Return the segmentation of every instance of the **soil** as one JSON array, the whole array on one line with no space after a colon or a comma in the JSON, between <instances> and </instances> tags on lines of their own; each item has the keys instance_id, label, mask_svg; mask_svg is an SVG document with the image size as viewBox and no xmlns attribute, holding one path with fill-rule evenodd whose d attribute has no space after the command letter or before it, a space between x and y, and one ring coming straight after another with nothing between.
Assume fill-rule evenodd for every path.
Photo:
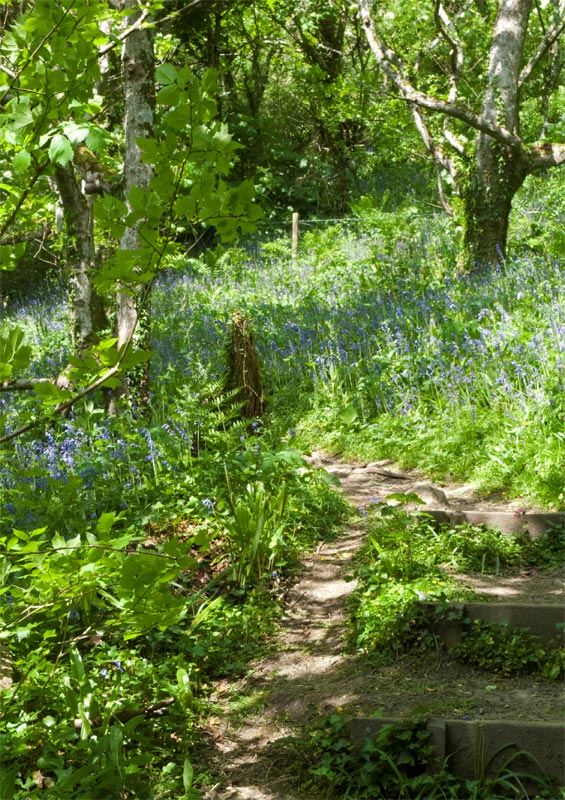
<instances>
[{"instance_id":1,"label":"soil","mask_svg":"<svg viewBox=\"0 0 565 800\"><path fill-rule=\"evenodd\" d=\"M380 710L384 717L407 717L416 711L449 718L474 718L561 721L565 718L565 694L561 684L530 676L504 677L473 669L456 661L446 652L422 655L404 654L385 666L377 666L366 656L346 652L346 600L356 586L348 577L353 570L352 559L364 539L363 527L348 527L341 538L322 545L303 561L303 572L290 592L274 653L251 668L245 679L219 684L212 699L219 713L208 721L200 764L216 782L205 791L205 800L304 800L295 783L304 756L295 742L308 727L335 711L351 716L368 716ZM389 462L351 465L315 453L309 460L340 480L342 490L354 506L365 507L372 499L382 501L393 492L415 492L432 507L502 510L507 511L528 508L524 502L503 503L476 497L472 486L451 484L436 486L414 471L402 470ZM548 573L523 572L509 576L459 575L460 582L495 601L562 603L565 598L565 569Z\"/></svg>"}]
</instances>

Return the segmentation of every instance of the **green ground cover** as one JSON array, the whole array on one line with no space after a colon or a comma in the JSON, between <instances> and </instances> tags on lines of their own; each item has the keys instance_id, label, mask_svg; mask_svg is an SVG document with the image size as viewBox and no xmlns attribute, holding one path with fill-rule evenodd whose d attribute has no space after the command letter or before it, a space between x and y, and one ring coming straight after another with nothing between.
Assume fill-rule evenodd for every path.
<instances>
[{"instance_id":1,"label":"green ground cover","mask_svg":"<svg viewBox=\"0 0 565 800\"><path fill-rule=\"evenodd\" d=\"M548 509L565 507L565 395L564 391L565 301L560 183L555 179L533 184L525 207L516 214L513 256L506 265L471 278L455 274L457 232L444 219L407 207L390 213L363 200L354 211L357 222L314 228L302 236L298 259L291 261L288 237L205 253L165 272L156 285L153 302L152 416L142 422L134 412L112 419L106 416L101 398L91 398L70 417L14 441L1 451L1 641L11 654L14 684L4 691L0 747L4 761L0 786L1 798L198 797L191 751L211 681L244 670L249 657L265 651L278 614L280 587L290 580L299 553L336 531L348 512L321 472L309 467L300 456L314 446L370 460L388 457L431 474L476 481L482 491L524 496ZM10 299L0 330L5 332L16 321L29 332L34 374L56 374L68 356L69 332L63 294L54 276ZM248 426L219 392L229 318L239 308L254 324L267 400L266 418ZM14 429L23 415L33 415L36 399L0 397L3 431ZM413 552L403 553L408 566L419 563ZM166 716L154 704L167 702Z\"/></svg>"}]
</instances>

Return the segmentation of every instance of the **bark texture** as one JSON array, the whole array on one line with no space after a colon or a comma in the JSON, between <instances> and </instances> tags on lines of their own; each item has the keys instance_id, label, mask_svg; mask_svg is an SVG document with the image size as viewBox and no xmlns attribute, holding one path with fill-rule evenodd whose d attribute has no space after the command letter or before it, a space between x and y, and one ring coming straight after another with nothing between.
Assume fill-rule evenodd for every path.
<instances>
[{"instance_id":1,"label":"bark texture","mask_svg":"<svg viewBox=\"0 0 565 800\"><path fill-rule=\"evenodd\" d=\"M226 386L227 391L237 391L236 399L243 403L242 416L247 419L251 419L261 416L264 410L264 399L260 374L259 357L257 351L253 334L248 321L240 311L236 311L232 317L231 335L227 351L227 360L228 372Z\"/></svg>"},{"instance_id":2,"label":"bark texture","mask_svg":"<svg viewBox=\"0 0 565 800\"><path fill-rule=\"evenodd\" d=\"M95 266L95 251L92 210L92 199L83 193L72 163L71 161L64 167L57 167L55 171L55 181L63 209L67 240L66 255L69 272L70 300L70 312L74 350L79 353L85 350L97 340L98 335L106 320L102 298L97 294L92 286L91 279Z\"/></svg>"},{"instance_id":3,"label":"bark texture","mask_svg":"<svg viewBox=\"0 0 565 800\"><path fill-rule=\"evenodd\" d=\"M479 130L477 137L475 160L464 183L462 194L465 211L464 228L460 265L466 271L476 271L488 264L503 262L506 253L508 229L513 198L528 174L528 163L522 142L513 146L497 142L484 130ZM494 26L489 58L486 87L482 103L481 119L485 128L503 127L519 140L519 77L532 0L501 0L497 17Z\"/></svg>"},{"instance_id":4,"label":"bark texture","mask_svg":"<svg viewBox=\"0 0 565 800\"><path fill-rule=\"evenodd\" d=\"M129 197L133 188L147 190L152 176L151 166L142 162L138 140L152 136L154 124L154 70L153 33L148 29L142 27L133 31L125 38L122 53L122 63L124 94L124 120L125 142L123 179L126 204L131 211ZM150 332L149 289L143 292L143 310L137 310L141 294L136 294L124 287L119 287L117 294L116 333L119 349L134 343L142 349L146 349ZM120 399L127 393L140 408L146 407L149 399L149 368L146 364L130 372L127 387L124 383L116 391L111 410L115 413L119 410ZM138 226L129 226L125 231L120 243L120 250L135 251L141 247ZM128 17L128 25L133 25L143 12L137 11ZM138 4L133 0L125 0L124 8L138 9Z\"/></svg>"}]
</instances>

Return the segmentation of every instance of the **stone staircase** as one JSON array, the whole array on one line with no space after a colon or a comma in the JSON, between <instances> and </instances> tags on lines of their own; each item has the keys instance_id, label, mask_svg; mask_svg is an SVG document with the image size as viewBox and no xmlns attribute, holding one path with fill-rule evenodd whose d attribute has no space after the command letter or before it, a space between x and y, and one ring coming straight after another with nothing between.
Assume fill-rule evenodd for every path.
<instances>
[{"instance_id":1,"label":"stone staircase","mask_svg":"<svg viewBox=\"0 0 565 800\"><path fill-rule=\"evenodd\" d=\"M477 719L452 719L432 717L428 721L428 730L440 764L447 758L450 771L459 778L472 779L495 774L509 757L516 754L514 769L532 773L532 764L541 770L559 786L565 786L565 718L557 721L526 720L513 718L511 708L507 719L489 719L485 716ZM425 482L415 473L397 470L387 462L353 466L318 457L318 463L339 480L342 490L361 509L372 501L386 502L386 496L395 493L417 493L426 503L425 511L439 524L458 525L483 525L511 535L526 531L533 537L540 536L549 526L565 531L565 513L552 513L516 508L476 507L480 504L471 497L467 487L439 488ZM554 640L565 635L565 605L562 594L557 594L548 602L531 602L522 594L519 602L494 596L492 602L474 602L453 604L437 615L438 604L423 600L422 605L435 618L434 631L447 651L461 640L464 619L479 620L495 625L501 624L527 630L543 641ZM351 737L357 746L376 736L382 725L407 721L400 718L374 718L358 717L352 722Z\"/></svg>"}]
</instances>

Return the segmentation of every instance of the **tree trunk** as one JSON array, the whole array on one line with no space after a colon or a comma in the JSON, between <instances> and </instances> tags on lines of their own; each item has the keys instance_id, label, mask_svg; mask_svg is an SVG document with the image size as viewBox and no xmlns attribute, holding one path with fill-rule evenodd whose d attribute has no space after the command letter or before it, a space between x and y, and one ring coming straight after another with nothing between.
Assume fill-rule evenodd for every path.
<instances>
[{"instance_id":1,"label":"tree trunk","mask_svg":"<svg viewBox=\"0 0 565 800\"><path fill-rule=\"evenodd\" d=\"M510 149L495 142L484 134L479 134L479 142L475 161L468 174L461 182L460 195L462 202L462 220L463 234L459 262L460 271L474 273L495 264L501 264L505 261L510 214L514 196L522 184L528 172L526 162L520 155L515 156Z\"/></svg>"},{"instance_id":2,"label":"tree trunk","mask_svg":"<svg viewBox=\"0 0 565 800\"><path fill-rule=\"evenodd\" d=\"M68 243L66 250L67 260L70 270L69 282L70 290L70 315L74 351L79 354L97 341L98 334L106 322L103 300L95 291L91 282L92 273L95 268L95 252L92 211L92 198L87 196L82 192L72 162L63 167L59 166L55 171L55 184L62 204Z\"/></svg>"},{"instance_id":3,"label":"tree trunk","mask_svg":"<svg viewBox=\"0 0 565 800\"><path fill-rule=\"evenodd\" d=\"M133 188L147 190L152 174L151 166L142 162L138 140L152 136L154 123L154 69L153 35L149 29L141 28L130 34L125 40L122 53L125 113L124 118L125 143L124 162L124 183L125 201L130 211L129 195ZM140 313L137 304L141 296L121 287L117 291L117 311L116 332L119 349L135 341L136 346L147 351L150 332L150 317L149 288L143 289L143 308ZM141 412L147 408L149 400L149 364L146 362L129 373L127 382L116 388L110 411L117 414L122 399L127 394ZM140 249L140 241L137 225L126 228L120 243L120 250L133 251ZM140 12L136 12L127 18L128 27L134 23ZM135 0L125 0L124 7L137 8ZM147 265L139 265L143 269Z\"/></svg>"},{"instance_id":4,"label":"tree trunk","mask_svg":"<svg viewBox=\"0 0 565 800\"><path fill-rule=\"evenodd\" d=\"M496 141L487 131L487 127L502 127L514 136L519 137L519 81L522 56L531 8L531 0L499 0L498 14L494 25L489 57L486 85L480 118L483 128L477 134L474 166L469 176L463 176L461 194L463 204L463 236L460 264L462 270L474 272L505 260L509 219L513 198L527 175L526 154L520 141L513 146Z\"/></svg>"},{"instance_id":5,"label":"tree trunk","mask_svg":"<svg viewBox=\"0 0 565 800\"><path fill-rule=\"evenodd\" d=\"M559 41L565 29L564 0L558 0L555 9L555 21L544 29L536 47L530 47L529 60L524 64L525 43L532 7L532 0L498 0L498 12L493 28L480 113L475 113L467 103L458 102L458 81L463 72L463 42L459 38L446 10L439 0L435 10L440 29L436 41L448 41L453 53L448 99L420 91L409 77L410 71L395 51L390 48L378 31L373 19L371 0L358 0L361 20L370 49L389 81L395 85L400 95L411 107L419 132L438 169L446 170L456 185L462 204L461 216L463 236L459 265L461 270L475 272L492 264L501 263L505 259L509 219L513 198L527 176L535 171L565 164L565 144L539 141L528 146L520 137L520 97L522 90L540 61ZM475 138L454 135L449 126L444 126L444 139L458 157L453 159L431 136L425 117L426 112L441 114L450 119L457 120L475 131ZM448 206L440 192L443 206Z\"/></svg>"},{"instance_id":6,"label":"tree trunk","mask_svg":"<svg viewBox=\"0 0 565 800\"><path fill-rule=\"evenodd\" d=\"M251 419L262 416L264 409L264 398L261 381L259 359L253 334L248 321L240 311L235 311L232 318L231 335L227 350L227 373L226 390L237 392L236 399L242 403L242 416L247 419Z\"/></svg>"}]
</instances>

